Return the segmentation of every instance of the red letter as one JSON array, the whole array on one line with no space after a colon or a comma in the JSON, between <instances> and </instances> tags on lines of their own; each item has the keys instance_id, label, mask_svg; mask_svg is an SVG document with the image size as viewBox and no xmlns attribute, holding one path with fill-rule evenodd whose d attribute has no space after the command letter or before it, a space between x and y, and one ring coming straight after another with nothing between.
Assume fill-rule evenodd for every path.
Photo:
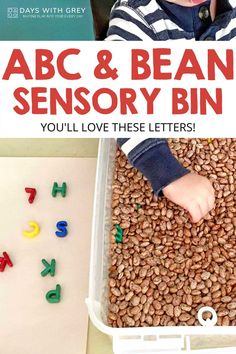
<instances>
[{"instance_id":1,"label":"red letter","mask_svg":"<svg viewBox=\"0 0 236 354\"><path fill-rule=\"evenodd\" d=\"M36 80L48 80L54 77L55 71L54 67L51 63L51 62L53 59L53 53L49 50L43 49L39 49L37 50L36 51L36 64L35 62L36 68ZM46 73L43 73L43 69L46 69Z\"/></svg>"},{"instance_id":2,"label":"red letter","mask_svg":"<svg viewBox=\"0 0 236 354\"><path fill-rule=\"evenodd\" d=\"M106 88L102 89L97 90L95 93L94 93L92 101L93 101L93 106L95 110L99 113L104 114L109 114L113 112L116 109L118 101L117 97L115 92L110 89ZM104 108L101 107L99 103L99 96L105 94L109 95L111 99L111 103L110 107Z\"/></svg>"},{"instance_id":3,"label":"red letter","mask_svg":"<svg viewBox=\"0 0 236 354\"><path fill-rule=\"evenodd\" d=\"M132 80L141 80L146 79L150 76L151 72L149 65L148 66L147 62L149 58L149 54L146 50L138 49L133 49L132 52ZM143 73L139 73L139 68L143 69Z\"/></svg>"},{"instance_id":4,"label":"red letter","mask_svg":"<svg viewBox=\"0 0 236 354\"><path fill-rule=\"evenodd\" d=\"M79 102L82 106L82 108L79 106L78 105L74 107L74 109L78 114L82 115L86 114L90 112L90 105L88 101L82 96L83 92L86 96L87 95L91 92L86 88L84 87L79 87L81 88L76 89L75 94L74 92L75 97Z\"/></svg>"},{"instance_id":5,"label":"red letter","mask_svg":"<svg viewBox=\"0 0 236 354\"><path fill-rule=\"evenodd\" d=\"M217 66L227 80L233 80L234 78L234 55L233 50L226 50L226 65L222 62L215 50L209 48L208 53L208 79L211 80L216 80L215 66L216 67Z\"/></svg>"},{"instance_id":6,"label":"red letter","mask_svg":"<svg viewBox=\"0 0 236 354\"><path fill-rule=\"evenodd\" d=\"M196 88L192 88L191 90L190 88L191 96L191 114L197 114L198 112L198 89Z\"/></svg>"},{"instance_id":7,"label":"red letter","mask_svg":"<svg viewBox=\"0 0 236 354\"><path fill-rule=\"evenodd\" d=\"M4 272L6 265L10 266L8 267L13 267L13 264L7 252L3 252L3 257L0 257L0 272Z\"/></svg>"},{"instance_id":8,"label":"red letter","mask_svg":"<svg viewBox=\"0 0 236 354\"><path fill-rule=\"evenodd\" d=\"M21 108L18 106L16 106L13 108L16 113L20 115L22 115L28 113L30 109L30 107L26 99L24 99L21 95L21 94L28 95L29 93L29 92L26 88L20 87L14 91L14 96L17 101L22 105L22 108Z\"/></svg>"},{"instance_id":9,"label":"red letter","mask_svg":"<svg viewBox=\"0 0 236 354\"><path fill-rule=\"evenodd\" d=\"M157 88L154 88L151 94L148 93L146 88L140 88L140 90L142 93L147 102L147 114L153 114L154 112L154 102L159 93L160 93L161 89Z\"/></svg>"},{"instance_id":10,"label":"red letter","mask_svg":"<svg viewBox=\"0 0 236 354\"><path fill-rule=\"evenodd\" d=\"M57 62L58 71L61 76L65 79L70 80L76 80L81 78L81 76L79 72L72 74L74 73L68 73L70 72L66 71L64 63L66 58L70 55L77 55L81 52L80 51L79 49L69 49L62 51L58 57Z\"/></svg>"},{"instance_id":11,"label":"red letter","mask_svg":"<svg viewBox=\"0 0 236 354\"><path fill-rule=\"evenodd\" d=\"M35 188L27 187L25 189L26 193L29 193L30 194L28 200L31 205L33 203L37 192Z\"/></svg>"},{"instance_id":12,"label":"red letter","mask_svg":"<svg viewBox=\"0 0 236 354\"><path fill-rule=\"evenodd\" d=\"M121 108L120 106L121 114L127 114L127 110L129 109L132 114L134 114L138 113L134 104L134 102L136 98L136 92L132 88L129 88L125 89L121 89L120 92L120 102Z\"/></svg>"},{"instance_id":13,"label":"red letter","mask_svg":"<svg viewBox=\"0 0 236 354\"><path fill-rule=\"evenodd\" d=\"M186 74L196 75L197 79L199 80L203 80L205 79L203 73L193 50L187 49L185 51L181 61L177 72L175 76L175 80L181 80L183 75ZM187 65L190 60L191 67L188 66Z\"/></svg>"},{"instance_id":14,"label":"red letter","mask_svg":"<svg viewBox=\"0 0 236 354\"><path fill-rule=\"evenodd\" d=\"M188 95L186 90L185 89L177 88L173 88L172 93L172 114L184 114L188 112L189 108L189 106L186 100L187 96ZM179 108L179 105L183 106L181 107L183 108Z\"/></svg>"},{"instance_id":15,"label":"red letter","mask_svg":"<svg viewBox=\"0 0 236 354\"><path fill-rule=\"evenodd\" d=\"M222 89L218 88L216 88L216 100L214 101L213 99L207 90L208 89L203 88L201 89L200 90L200 103L201 113L202 115L206 115L207 113L207 103L210 105L216 114L222 114Z\"/></svg>"},{"instance_id":16,"label":"red letter","mask_svg":"<svg viewBox=\"0 0 236 354\"><path fill-rule=\"evenodd\" d=\"M40 93L45 93L47 92L47 88L43 87L35 87L33 88L32 89L32 114L47 114L48 110L47 108L41 108L39 107L39 103L43 102L47 102L47 98L44 96L40 96Z\"/></svg>"},{"instance_id":17,"label":"red letter","mask_svg":"<svg viewBox=\"0 0 236 354\"><path fill-rule=\"evenodd\" d=\"M50 98L51 96L50 105L50 112L52 115L56 115L57 113L57 105L59 104L62 108L66 114L72 114L72 89L68 88L66 90L66 100L63 100L63 99L56 88L51 88L50 91Z\"/></svg>"},{"instance_id":18,"label":"red letter","mask_svg":"<svg viewBox=\"0 0 236 354\"><path fill-rule=\"evenodd\" d=\"M161 71L162 66L169 66L171 65L171 61L168 59L161 59L162 55L170 55L171 53L171 49L167 48L159 48L153 50L154 64L154 79L163 80L167 80L172 78L172 74L168 72L165 72L167 73Z\"/></svg>"},{"instance_id":19,"label":"red letter","mask_svg":"<svg viewBox=\"0 0 236 354\"><path fill-rule=\"evenodd\" d=\"M3 80L8 80L12 74L22 74L26 80L32 80L33 78L32 76L29 68L22 52L20 49L14 49L12 53L5 72L3 76ZM19 66L16 66L17 61L19 64Z\"/></svg>"}]
</instances>

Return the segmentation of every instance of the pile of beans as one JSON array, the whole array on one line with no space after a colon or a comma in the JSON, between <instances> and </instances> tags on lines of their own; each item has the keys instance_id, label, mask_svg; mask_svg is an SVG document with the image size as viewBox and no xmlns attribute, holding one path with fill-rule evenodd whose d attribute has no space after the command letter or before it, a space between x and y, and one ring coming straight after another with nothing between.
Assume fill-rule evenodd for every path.
<instances>
[{"instance_id":1,"label":"pile of beans","mask_svg":"<svg viewBox=\"0 0 236 354\"><path fill-rule=\"evenodd\" d=\"M198 325L197 313L202 306L210 306L215 309L218 317L217 324L223 326L236 325L236 192L236 139L169 139L169 144L174 154L184 166L210 179L214 187L216 196L216 204L214 209L200 222L193 224L185 211L165 198L158 198L154 195L149 183L143 176L128 163L127 159L121 151L117 150L113 187L112 206L112 222L110 255L111 261L109 271L109 294L108 325L115 327ZM116 243L115 239L116 229L115 225L119 225L123 230L123 243Z\"/></svg>"}]
</instances>

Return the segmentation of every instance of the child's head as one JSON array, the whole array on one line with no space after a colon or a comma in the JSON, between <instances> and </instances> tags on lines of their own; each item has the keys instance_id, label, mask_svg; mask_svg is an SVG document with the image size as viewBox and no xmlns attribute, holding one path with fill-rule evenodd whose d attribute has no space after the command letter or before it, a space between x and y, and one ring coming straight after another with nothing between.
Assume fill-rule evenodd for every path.
<instances>
[{"instance_id":1,"label":"child's head","mask_svg":"<svg viewBox=\"0 0 236 354\"><path fill-rule=\"evenodd\" d=\"M207 0L168 0L166 1L171 2L179 5L191 7L192 6L198 5L206 1Z\"/></svg>"}]
</instances>

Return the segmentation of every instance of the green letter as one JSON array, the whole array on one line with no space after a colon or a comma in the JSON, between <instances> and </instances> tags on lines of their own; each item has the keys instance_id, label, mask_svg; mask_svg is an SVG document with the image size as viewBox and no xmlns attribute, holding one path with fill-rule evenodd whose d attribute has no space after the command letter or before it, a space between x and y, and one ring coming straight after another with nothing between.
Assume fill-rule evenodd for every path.
<instances>
[{"instance_id":1,"label":"green letter","mask_svg":"<svg viewBox=\"0 0 236 354\"><path fill-rule=\"evenodd\" d=\"M60 302L61 294L61 287L58 283L55 290L51 290L47 292L46 297L47 301L50 303L58 303Z\"/></svg>"},{"instance_id":2,"label":"green letter","mask_svg":"<svg viewBox=\"0 0 236 354\"><path fill-rule=\"evenodd\" d=\"M57 182L54 182L52 192L52 196L55 197L57 196L57 193L61 193L62 197L65 197L66 196L67 186L65 182L63 182L61 187L59 187Z\"/></svg>"},{"instance_id":3,"label":"green letter","mask_svg":"<svg viewBox=\"0 0 236 354\"><path fill-rule=\"evenodd\" d=\"M55 275L55 270L56 262L54 258L53 260L52 258L51 263L49 263L44 259L42 259L42 262L45 267L45 269L41 272L41 276L45 277L47 274L48 276L49 272L52 277Z\"/></svg>"}]
</instances>

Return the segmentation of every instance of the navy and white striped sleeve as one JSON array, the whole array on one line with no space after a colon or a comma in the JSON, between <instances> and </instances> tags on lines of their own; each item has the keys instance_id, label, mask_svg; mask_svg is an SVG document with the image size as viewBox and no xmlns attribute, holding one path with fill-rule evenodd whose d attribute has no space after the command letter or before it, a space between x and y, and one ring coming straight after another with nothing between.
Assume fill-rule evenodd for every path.
<instances>
[{"instance_id":1,"label":"navy and white striped sleeve","mask_svg":"<svg viewBox=\"0 0 236 354\"><path fill-rule=\"evenodd\" d=\"M128 139L117 139L117 143L128 157L130 163L147 177L150 182L155 193L158 195L162 195L162 189L175 180L187 174L189 171L182 166L175 158L172 154L170 150L166 139L156 138L158 139L143 139L132 138ZM128 6L128 2L122 0L118 0L115 4L111 12L109 27L106 40L154 40L156 39L153 31L149 27L145 21L136 10Z\"/></svg>"},{"instance_id":2,"label":"navy and white striped sleeve","mask_svg":"<svg viewBox=\"0 0 236 354\"><path fill-rule=\"evenodd\" d=\"M181 165L171 152L166 139L159 138L141 139L131 138L129 139L117 139L117 143L128 157L129 162L136 168L143 173L143 174L151 183L154 193L158 195L162 195L162 190L171 183L189 173L189 171Z\"/></svg>"},{"instance_id":3,"label":"navy and white striped sleeve","mask_svg":"<svg viewBox=\"0 0 236 354\"><path fill-rule=\"evenodd\" d=\"M108 31L106 40L111 40L144 41L149 41L156 40L156 35L145 20L145 18L140 13L137 9L130 6L128 1L118 0L113 7L111 11Z\"/></svg>"}]
</instances>

